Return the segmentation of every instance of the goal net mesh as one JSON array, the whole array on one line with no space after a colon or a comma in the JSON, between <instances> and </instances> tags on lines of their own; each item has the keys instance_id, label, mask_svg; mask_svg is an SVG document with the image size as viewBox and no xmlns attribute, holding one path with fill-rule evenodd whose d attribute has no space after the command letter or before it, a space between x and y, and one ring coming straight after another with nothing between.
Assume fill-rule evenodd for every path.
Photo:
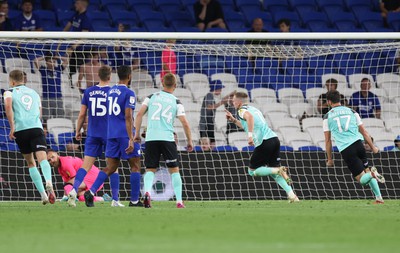
<instances>
[{"instance_id":1,"label":"goal net mesh","mask_svg":"<svg viewBox=\"0 0 400 253\"><path fill-rule=\"evenodd\" d=\"M277 133L280 140L282 165L288 166L296 194L302 199L355 199L372 198L372 192L355 182L338 152L334 152L335 168L327 168L325 162L325 149L321 109L317 105L319 96L327 91L326 81L333 78L338 81L337 89L350 102L353 93L360 91L360 83L363 78L368 78L371 84L370 92L378 96L380 103L380 118L364 118L364 125L382 152L378 154L367 153L371 163L386 176L386 184L381 185L383 198L398 198L400 191L399 152L392 152L395 138L400 134L400 81L397 50L400 46L400 42L392 40L296 40L294 35L294 40L195 40L183 39L171 44L165 40L81 39L0 39L0 87L2 91L9 89L8 74L15 69L24 70L27 78L26 86L35 89L42 98L48 146L63 155L83 157L84 144L73 139L77 117L79 112L82 90L98 82L97 65L108 64L114 69L110 84L116 84L118 80L115 70L120 65L132 65L132 78L130 88L136 92L137 99L136 113L146 96L161 89L162 52L168 46L176 54L178 85L175 94L183 103L190 123L196 151L189 153L183 150L186 145L183 129L179 122L175 122L182 174L184 185L183 195L186 200L213 200L286 199L286 195L271 177L254 178L246 174L252 147L248 147L246 134L228 125L225 116L224 109L235 110L229 103L217 108L215 114L215 151L203 151L200 144L200 113L204 97L210 92L210 83L219 79L223 84L222 94L213 98L217 102L234 90L249 93L251 104L262 111L270 127ZM8 139L9 128L2 98L1 102L0 135L1 160L0 175L0 200L35 200L40 198L29 176L28 169L15 143ZM173 198L170 179L162 161L153 189L155 198L160 200ZM130 172L127 162L122 162L120 167L121 181L120 195L123 200L128 200L130 191L129 176ZM55 168L54 177L59 198L63 195L63 181ZM101 168L105 166L104 158L99 158L95 164ZM101 192L109 192L108 181ZM53 68L49 65L47 61L53 62Z\"/></svg>"}]
</instances>

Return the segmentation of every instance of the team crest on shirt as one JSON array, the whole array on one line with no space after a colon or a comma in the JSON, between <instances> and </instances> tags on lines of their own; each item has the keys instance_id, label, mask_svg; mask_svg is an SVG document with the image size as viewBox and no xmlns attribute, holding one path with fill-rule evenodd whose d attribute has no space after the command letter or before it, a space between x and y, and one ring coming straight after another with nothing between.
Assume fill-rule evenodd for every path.
<instances>
[{"instance_id":1,"label":"team crest on shirt","mask_svg":"<svg viewBox=\"0 0 400 253\"><path fill-rule=\"evenodd\" d=\"M131 103L129 104L134 104L135 102L135 97L134 96L130 96L129 102Z\"/></svg>"}]
</instances>

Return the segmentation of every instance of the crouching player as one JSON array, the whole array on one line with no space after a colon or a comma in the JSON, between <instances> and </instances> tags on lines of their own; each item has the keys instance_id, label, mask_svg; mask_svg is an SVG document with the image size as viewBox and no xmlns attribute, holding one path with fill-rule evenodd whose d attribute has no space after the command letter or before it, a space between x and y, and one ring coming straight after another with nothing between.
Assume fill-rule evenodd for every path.
<instances>
[{"instance_id":1,"label":"crouching player","mask_svg":"<svg viewBox=\"0 0 400 253\"><path fill-rule=\"evenodd\" d=\"M73 188L74 181L78 170L82 167L83 160L77 157L65 156L61 156L53 150L49 149L47 153L47 157L50 164L53 168L57 169L64 183L64 191L67 196ZM85 177L83 182L79 186L77 194L79 201L85 201L84 196L84 192L90 188L94 182L97 176L100 171L94 164ZM96 196L94 201L111 201L110 197L105 194L104 198ZM104 186L102 184L99 190Z\"/></svg>"}]
</instances>

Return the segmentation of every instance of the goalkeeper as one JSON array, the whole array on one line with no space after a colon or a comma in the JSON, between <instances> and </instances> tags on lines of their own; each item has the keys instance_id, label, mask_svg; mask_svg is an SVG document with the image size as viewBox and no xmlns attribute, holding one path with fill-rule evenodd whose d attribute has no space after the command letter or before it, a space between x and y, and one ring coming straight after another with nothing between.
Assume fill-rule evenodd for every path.
<instances>
[{"instance_id":1,"label":"goalkeeper","mask_svg":"<svg viewBox=\"0 0 400 253\"><path fill-rule=\"evenodd\" d=\"M254 177L259 176L266 176L270 175L286 192L290 203L300 201L289 185L291 181L287 174L287 168L280 165L280 142L276 134L269 128L267 123L261 112L254 107L247 105L249 99L247 94L243 92L237 92L233 97L233 105L238 111L238 116L239 120L234 117L229 111L225 110L227 119L246 131L248 136L248 144L251 146L256 146L250 159L250 165L248 171L249 175Z\"/></svg>"},{"instance_id":2,"label":"goalkeeper","mask_svg":"<svg viewBox=\"0 0 400 253\"><path fill-rule=\"evenodd\" d=\"M61 156L53 150L49 149L47 153L47 157L50 164L54 169L57 169L64 183L64 189L65 195L68 195L73 188L74 181L78 170L82 167L83 161L81 158L68 156ZM77 194L79 201L85 201L84 196L84 192L90 189L100 171L94 164L85 177L83 182L80 185L78 189ZM107 194L104 194L103 197L95 197L94 200L97 201L111 201L111 197ZM103 186L101 184L99 191Z\"/></svg>"}]
</instances>

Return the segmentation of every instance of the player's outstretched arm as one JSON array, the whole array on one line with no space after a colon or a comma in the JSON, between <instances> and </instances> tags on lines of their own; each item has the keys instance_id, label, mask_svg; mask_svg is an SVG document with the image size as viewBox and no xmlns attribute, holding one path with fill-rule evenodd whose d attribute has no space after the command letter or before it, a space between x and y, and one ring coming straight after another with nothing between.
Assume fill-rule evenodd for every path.
<instances>
[{"instance_id":1,"label":"player's outstretched arm","mask_svg":"<svg viewBox=\"0 0 400 253\"><path fill-rule=\"evenodd\" d=\"M139 143L141 142L140 131L141 133L141 128L143 117L147 111L147 107L146 105L142 105L139 111L136 116L135 121L135 125L134 123L135 128L135 132L134 141Z\"/></svg>"},{"instance_id":2,"label":"player's outstretched arm","mask_svg":"<svg viewBox=\"0 0 400 253\"><path fill-rule=\"evenodd\" d=\"M378 153L379 151L379 149L374 145L372 140L369 134L362 124L358 126L359 128L359 132L363 135L364 139L368 144L373 152L374 153Z\"/></svg>"},{"instance_id":3,"label":"player's outstretched arm","mask_svg":"<svg viewBox=\"0 0 400 253\"><path fill-rule=\"evenodd\" d=\"M193 143L190 128L189 122L187 120L185 115L180 115L182 116L178 116L178 118L180 121L184 129L185 134L187 139L187 149L190 153L193 149Z\"/></svg>"},{"instance_id":4,"label":"player's outstretched arm","mask_svg":"<svg viewBox=\"0 0 400 253\"><path fill-rule=\"evenodd\" d=\"M76 140L80 141L82 139L82 135L81 130L82 128L86 117L87 109L86 105L81 105L81 107L79 115L77 120L76 133L76 137L75 135Z\"/></svg>"},{"instance_id":5,"label":"player's outstretched arm","mask_svg":"<svg viewBox=\"0 0 400 253\"><path fill-rule=\"evenodd\" d=\"M333 166L332 151L331 133L330 131L326 131L324 132L325 138L325 145L327 157L327 165L328 167L332 167Z\"/></svg>"}]
</instances>

